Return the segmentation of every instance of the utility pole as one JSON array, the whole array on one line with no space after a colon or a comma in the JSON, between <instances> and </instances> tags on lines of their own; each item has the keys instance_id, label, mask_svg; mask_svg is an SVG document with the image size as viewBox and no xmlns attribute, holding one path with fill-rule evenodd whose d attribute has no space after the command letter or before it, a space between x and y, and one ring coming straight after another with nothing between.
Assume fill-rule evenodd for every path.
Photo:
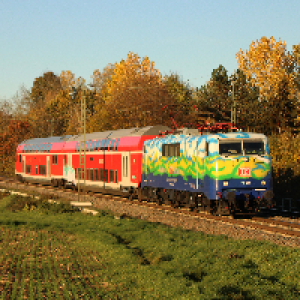
<instances>
[{"instance_id":1,"label":"utility pole","mask_svg":"<svg viewBox=\"0 0 300 300\"><path fill-rule=\"evenodd\" d=\"M236 81L234 81L236 80L232 81L232 93L231 110L231 123L232 123L236 124L237 120L236 119L236 102L234 98L234 93L235 89L234 89Z\"/></svg>"},{"instance_id":2,"label":"utility pole","mask_svg":"<svg viewBox=\"0 0 300 300\"><path fill-rule=\"evenodd\" d=\"M81 131L84 135L83 148L83 157L82 154L82 141L78 142L80 143L79 150L80 150L79 155L79 162L80 172L78 172L78 203L80 200L80 183L79 179L81 179L82 171L83 173L84 180L83 187L83 192L85 191L86 179L86 88L84 84L82 85L81 104L81 118L80 123ZM82 158L84 158L84 161L82 165L82 162ZM83 171L82 169L83 166Z\"/></svg>"},{"instance_id":3,"label":"utility pole","mask_svg":"<svg viewBox=\"0 0 300 300\"><path fill-rule=\"evenodd\" d=\"M81 135L83 132L84 138L83 145L81 140L78 144L79 146L79 161L77 178L78 196L78 203L80 200L80 181L82 173L83 173L84 180L83 187L83 193L85 188L86 182L86 88L84 84L82 84L81 87L81 114L79 122L80 124L80 129ZM68 94L72 96L72 100L74 101L76 96L76 89L74 86L72 89L72 93ZM82 157L84 160L83 165L82 162ZM83 146L83 151L83 156L82 153L82 146Z\"/></svg>"}]
</instances>

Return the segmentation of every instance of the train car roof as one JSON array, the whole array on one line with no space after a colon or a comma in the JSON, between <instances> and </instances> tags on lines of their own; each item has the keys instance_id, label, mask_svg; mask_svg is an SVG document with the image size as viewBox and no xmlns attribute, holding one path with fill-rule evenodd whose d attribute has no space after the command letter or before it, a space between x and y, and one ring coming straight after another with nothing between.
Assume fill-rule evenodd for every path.
<instances>
[{"instance_id":1,"label":"train car roof","mask_svg":"<svg viewBox=\"0 0 300 300\"><path fill-rule=\"evenodd\" d=\"M155 126L139 127L127 129L123 129L113 130L101 132L87 133L86 136L86 141L91 140L100 140L108 138L112 139L117 138L135 136L142 136L157 135L161 132L172 129L168 127L160 125ZM34 144L55 143L61 142L78 141L84 141L84 135L67 135L63 136L56 136L45 138L37 138L26 140L20 143L20 145L24 144L28 144L30 145Z\"/></svg>"},{"instance_id":2,"label":"train car roof","mask_svg":"<svg viewBox=\"0 0 300 300\"><path fill-rule=\"evenodd\" d=\"M20 144L39 144L48 143L61 142L68 138L72 137L72 135L66 135L64 136L56 136L45 138L35 138L27 140L22 141Z\"/></svg>"},{"instance_id":3,"label":"train car roof","mask_svg":"<svg viewBox=\"0 0 300 300\"><path fill-rule=\"evenodd\" d=\"M169 127L160 125L156 125L158 126L150 126L139 128L140 127L135 128L125 129L111 130L113 131L98 132L90 133L86 134L86 140L99 140L108 138L112 139L124 137L137 136L141 136L158 135L161 131L171 130ZM84 139L84 135L77 135L64 139L64 141L83 141Z\"/></svg>"}]
</instances>

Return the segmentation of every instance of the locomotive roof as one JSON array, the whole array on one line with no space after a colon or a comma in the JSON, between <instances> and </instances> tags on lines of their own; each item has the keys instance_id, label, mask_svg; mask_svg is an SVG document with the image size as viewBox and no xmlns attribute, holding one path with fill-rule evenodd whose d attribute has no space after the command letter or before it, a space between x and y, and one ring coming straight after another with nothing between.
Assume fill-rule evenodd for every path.
<instances>
[{"instance_id":1,"label":"locomotive roof","mask_svg":"<svg viewBox=\"0 0 300 300\"><path fill-rule=\"evenodd\" d=\"M112 138L112 139L116 138L134 136L157 135L161 131L171 130L169 127L160 125L155 126L139 127L134 128L113 130L101 132L87 133L86 136L86 141L91 140L99 140L108 138ZM36 138L23 141L21 144L36 144L51 143L67 141L84 141L84 134L81 135L69 135L53 137L45 138Z\"/></svg>"}]
</instances>

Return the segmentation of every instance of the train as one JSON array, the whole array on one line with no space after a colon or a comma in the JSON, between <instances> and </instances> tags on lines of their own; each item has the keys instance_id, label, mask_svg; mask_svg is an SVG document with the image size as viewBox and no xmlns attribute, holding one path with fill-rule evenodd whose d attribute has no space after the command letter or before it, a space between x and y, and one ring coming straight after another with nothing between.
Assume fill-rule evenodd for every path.
<instances>
[{"instance_id":1,"label":"train","mask_svg":"<svg viewBox=\"0 0 300 300\"><path fill-rule=\"evenodd\" d=\"M194 211L204 211L214 215L231 215L239 213L255 213L263 206L273 206L272 169L270 151L268 139L264 134L245 132L238 130L228 130L228 126L218 125L205 130L185 128L175 130L161 125L89 133L85 135L76 135L54 136L46 138L36 138L23 141L17 146L15 161L15 174L20 182L30 182L75 189L80 188L88 192L98 192L107 194L122 195L134 199L179 207L185 207ZM85 146L85 157L83 150Z\"/></svg>"}]
</instances>

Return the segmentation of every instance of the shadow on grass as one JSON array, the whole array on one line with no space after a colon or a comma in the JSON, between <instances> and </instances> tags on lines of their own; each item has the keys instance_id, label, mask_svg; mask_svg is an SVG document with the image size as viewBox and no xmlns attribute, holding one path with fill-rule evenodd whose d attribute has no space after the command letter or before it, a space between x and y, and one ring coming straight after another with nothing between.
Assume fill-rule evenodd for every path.
<instances>
[{"instance_id":1,"label":"shadow on grass","mask_svg":"<svg viewBox=\"0 0 300 300\"><path fill-rule=\"evenodd\" d=\"M14 226L18 227L16 226L23 226L28 224L27 222L17 221L8 220L6 221L0 221L0 225L5 225Z\"/></svg>"},{"instance_id":2,"label":"shadow on grass","mask_svg":"<svg viewBox=\"0 0 300 300\"><path fill-rule=\"evenodd\" d=\"M183 272L183 276L189 280L190 280L197 283L202 281L203 277L207 275L207 273L200 271L201 272L197 272L185 271L187 272Z\"/></svg>"},{"instance_id":3,"label":"shadow on grass","mask_svg":"<svg viewBox=\"0 0 300 300\"><path fill-rule=\"evenodd\" d=\"M117 242L125 246L126 248L127 249L132 250L133 255L137 256L139 259L141 264L144 265L150 265L151 262L145 257L143 252L140 248L136 247L130 247L129 245L131 242L123 238L119 235L109 232L105 231L109 234L117 239Z\"/></svg>"},{"instance_id":4,"label":"shadow on grass","mask_svg":"<svg viewBox=\"0 0 300 300\"><path fill-rule=\"evenodd\" d=\"M218 296L212 299L216 300L217 299L228 299L242 300L240 299L247 300L251 300L255 299L251 292L242 290L242 289L236 286L232 285L226 285L228 286L224 286L218 290L217 294Z\"/></svg>"}]
</instances>

